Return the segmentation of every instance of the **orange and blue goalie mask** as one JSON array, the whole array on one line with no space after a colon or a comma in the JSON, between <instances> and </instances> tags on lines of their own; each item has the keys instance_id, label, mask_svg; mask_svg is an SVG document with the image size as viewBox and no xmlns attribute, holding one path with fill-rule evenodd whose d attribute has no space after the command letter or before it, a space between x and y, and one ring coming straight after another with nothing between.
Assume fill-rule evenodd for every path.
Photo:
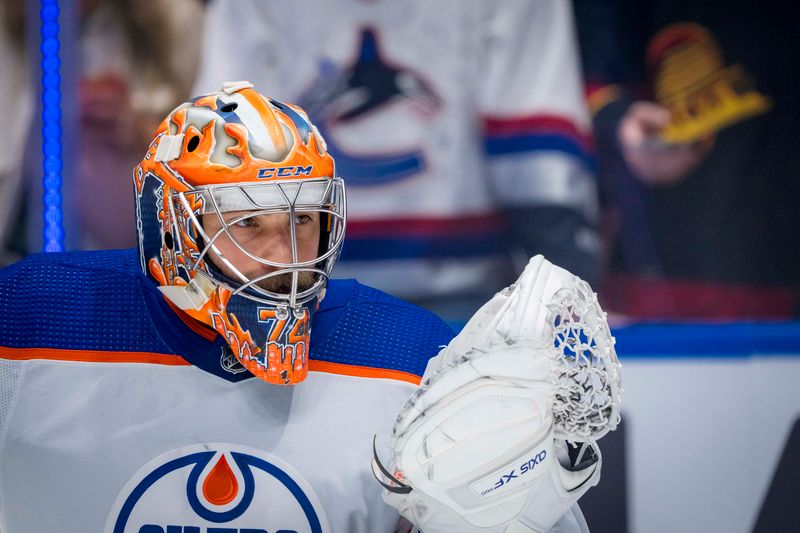
<instances>
[{"instance_id":1,"label":"orange and blue goalie mask","mask_svg":"<svg viewBox=\"0 0 800 533\"><path fill-rule=\"evenodd\" d=\"M211 327L224 337L239 362L254 375L273 384L297 384L307 376L311 319L323 295L330 273L341 249L345 228L345 194L343 181L335 175L333 161L317 131L300 108L274 101L252 90L250 84L229 84L223 91L182 104L164 120L142 163L134 171L141 264L170 302L191 317Z\"/></svg>"}]
</instances>

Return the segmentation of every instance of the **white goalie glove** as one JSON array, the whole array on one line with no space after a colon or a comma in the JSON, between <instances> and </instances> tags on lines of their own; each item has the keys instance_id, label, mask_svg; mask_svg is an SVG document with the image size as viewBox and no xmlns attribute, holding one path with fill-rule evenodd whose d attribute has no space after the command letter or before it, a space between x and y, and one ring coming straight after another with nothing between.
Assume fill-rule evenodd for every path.
<instances>
[{"instance_id":1,"label":"white goalie glove","mask_svg":"<svg viewBox=\"0 0 800 533\"><path fill-rule=\"evenodd\" d=\"M384 488L384 500L425 533L480 531L491 532L544 532L550 529L588 489L599 481L601 458L596 441L619 424L620 388L620 367L606 318L589 286L574 275L536 255L516 282L496 295L475 314L460 333L429 364L421 384L402 409L393 428L390 464L383 466L376 450L372 469Z\"/></svg>"}]
</instances>

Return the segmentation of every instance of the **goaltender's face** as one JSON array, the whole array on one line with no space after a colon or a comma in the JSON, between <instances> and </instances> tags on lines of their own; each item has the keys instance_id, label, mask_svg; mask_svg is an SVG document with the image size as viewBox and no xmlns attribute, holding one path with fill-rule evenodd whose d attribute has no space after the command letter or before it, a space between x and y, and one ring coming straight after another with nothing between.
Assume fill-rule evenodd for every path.
<instances>
[{"instance_id":1,"label":"goaltender's face","mask_svg":"<svg viewBox=\"0 0 800 533\"><path fill-rule=\"evenodd\" d=\"M232 221L246 214L245 210L223 213L224 219L233 238L252 255L275 262L284 263L292 263L292 254L290 220L289 213L267 214L256 215L231 224ZM310 261L318 256L320 233L320 215L314 211L306 213L296 213L295 223L298 261ZM220 251L239 271L250 279L278 270L277 268L263 264L249 257L224 232L213 242ZM291 289L291 274L287 273L261 280L257 285L272 292L289 293ZM204 214L200 220L207 235L211 237L221 229L221 223L216 214ZM219 258L213 250L209 250L210 259L225 275L235 280L239 279ZM314 274L310 272L300 272L298 276L298 292L309 288L315 280Z\"/></svg>"}]
</instances>

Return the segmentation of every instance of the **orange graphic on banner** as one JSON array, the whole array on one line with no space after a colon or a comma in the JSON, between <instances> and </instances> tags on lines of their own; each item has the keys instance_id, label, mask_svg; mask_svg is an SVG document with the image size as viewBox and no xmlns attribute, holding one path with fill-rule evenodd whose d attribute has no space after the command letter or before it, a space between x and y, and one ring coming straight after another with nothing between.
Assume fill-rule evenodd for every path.
<instances>
[{"instance_id":1,"label":"orange graphic on banner","mask_svg":"<svg viewBox=\"0 0 800 533\"><path fill-rule=\"evenodd\" d=\"M722 53L712 35L703 27L694 23L684 22L668 26L655 36L648 47L647 60L654 77L656 100L670 110L673 122L660 135L665 142L677 144L695 142L731 125L768 111L772 105L771 100L757 91L742 66L737 64L726 66L723 61Z\"/></svg>"}]
</instances>

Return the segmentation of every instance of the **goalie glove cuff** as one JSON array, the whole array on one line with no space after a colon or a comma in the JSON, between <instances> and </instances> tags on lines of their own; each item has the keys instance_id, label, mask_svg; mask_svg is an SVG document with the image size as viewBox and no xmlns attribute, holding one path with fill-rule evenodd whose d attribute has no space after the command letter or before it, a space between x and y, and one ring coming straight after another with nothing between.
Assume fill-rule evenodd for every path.
<instances>
[{"instance_id":1,"label":"goalie glove cuff","mask_svg":"<svg viewBox=\"0 0 800 533\"><path fill-rule=\"evenodd\" d=\"M570 462L562 464L560 457L566 457L567 443L549 434L540 446L516 460L470 484L468 488L479 488L486 500L483 506L469 508L451 508L402 482L397 485L402 490L393 490L389 486L383 493L383 501L399 510L402 515L421 530L439 533L461 533L478 530L482 533L544 533L550 530L575 504L584 493L599 482L602 458L596 444L586 445L592 449L585 453L586 458L578 464L583 467L577 471ZM538 468L538 476L525 480L526 474L531 474ZM548 449L544 443L549 440L555 444ZM384 469L384 476L389 473Z\"/></svg>"},{"instance_id":2,"label":"goalie glove cuff","mask_svg":"<svg viewBox=\"0 0 800 533\"><path fill-rule=\"evenodd\" d=\"M591 448L590 457L578 464L584 468L577 470L569 464L563 464L559 461L554 461L549 476L543 480L543 485L530 493L523 512L514 522L526 526L530 532L545 533L592 487L599 483L602 463L602 457L596 444L586 445ZM562 458L562 451L566 451L568 444L564 441L556 441L555 445L557 450L555 454Z\"/></svg>"}]
</instances>

